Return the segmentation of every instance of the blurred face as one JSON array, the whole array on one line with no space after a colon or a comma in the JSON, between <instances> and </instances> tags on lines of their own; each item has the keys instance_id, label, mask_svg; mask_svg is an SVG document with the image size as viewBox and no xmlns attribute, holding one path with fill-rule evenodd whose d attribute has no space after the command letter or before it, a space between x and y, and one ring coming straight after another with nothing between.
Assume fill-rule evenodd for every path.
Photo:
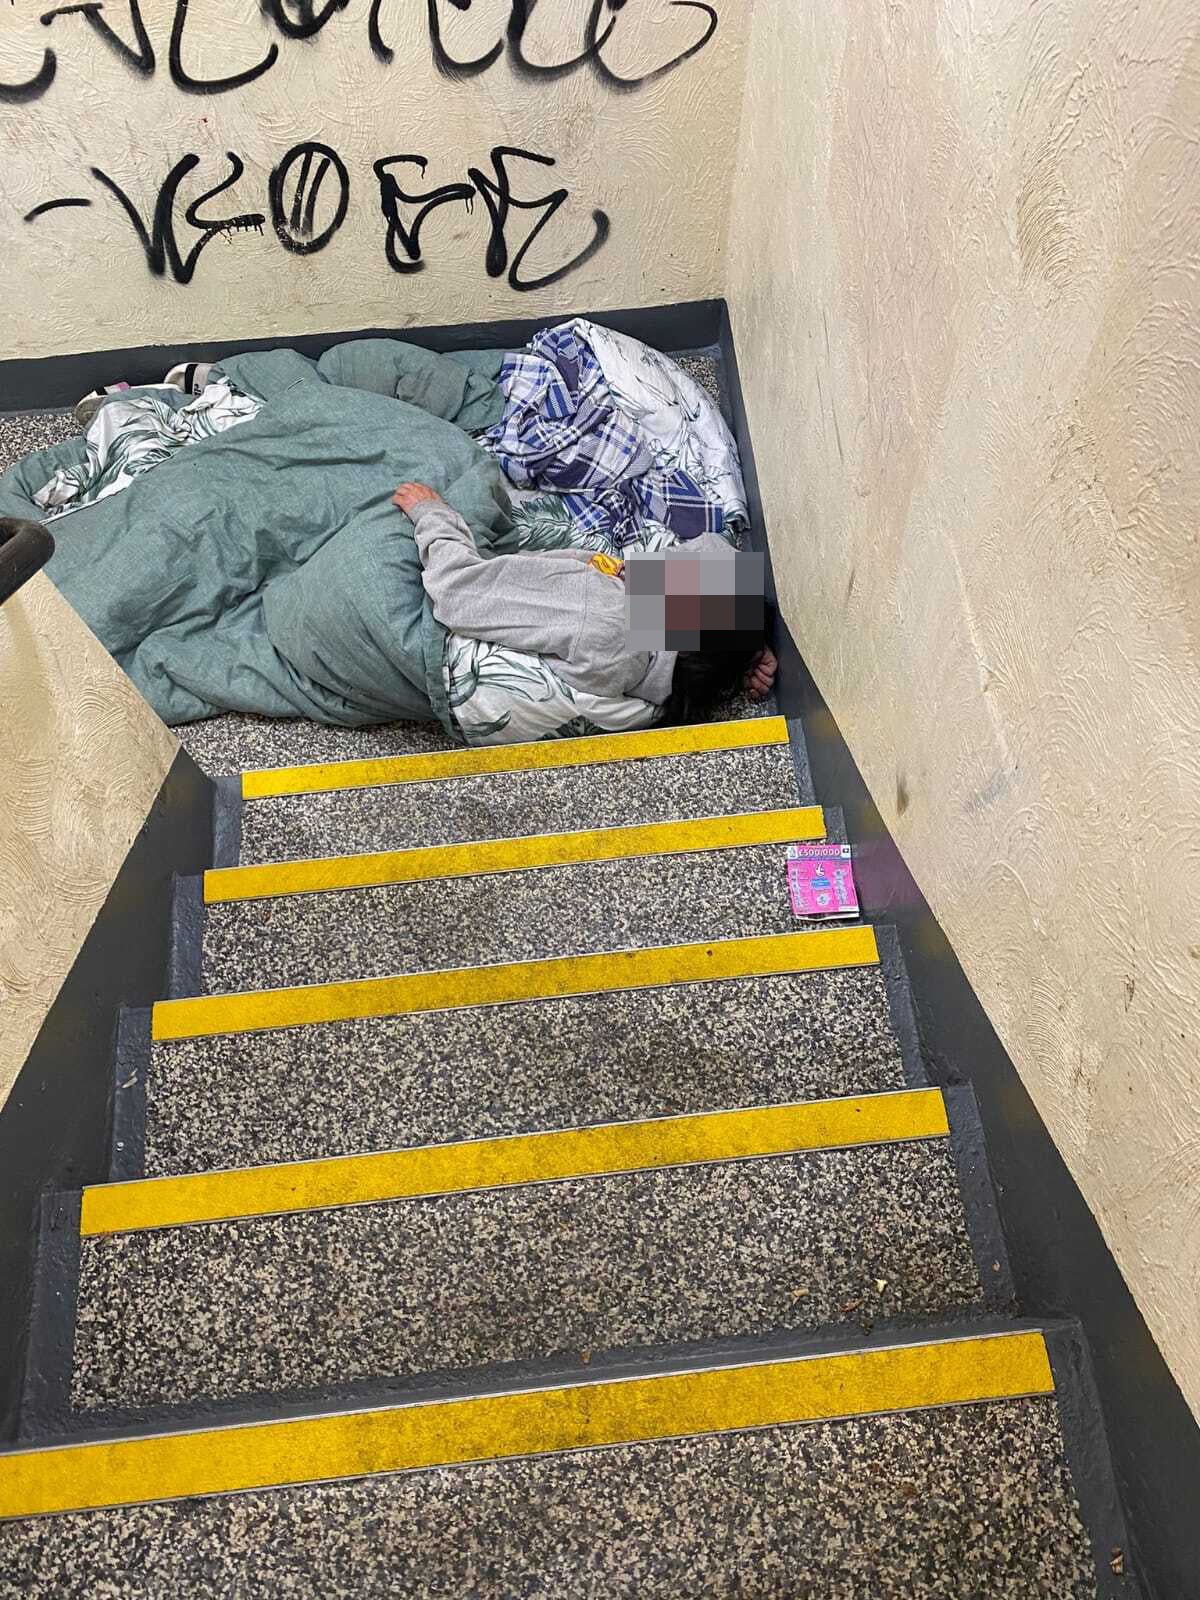
<instances>
[{"instance_id":1,"label":"blurred face","mask_svg":"<svg viewBox=\"0 0 1200 1600\"><path fill-rule=\"evenodd\" d=\"M629 653L663 650L684 651L731 651L754 648L764 633L764 563L761 554L734 552L691 552L684 547L651 554L634 554L625 561Z\"/></svg>"}]
</instances>

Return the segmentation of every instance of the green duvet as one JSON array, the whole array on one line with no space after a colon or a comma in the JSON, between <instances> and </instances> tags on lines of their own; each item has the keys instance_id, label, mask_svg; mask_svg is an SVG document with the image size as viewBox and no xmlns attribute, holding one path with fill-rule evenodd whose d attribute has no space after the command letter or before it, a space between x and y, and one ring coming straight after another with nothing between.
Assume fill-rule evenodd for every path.
<instances>
[{"instance_id":1,"label":"green duvet","mask_svg":"<svg viewBox=\"0 0 1200 1600\"><path fill-rule=\"evenodd\" d=\"M480 548L492 548L510 531L509 504L500 468L464 430L486 428L502 414L498 356L453 359L393 341L371 340L337 346L315 363L289 350L240 355L221 364L236 387L265 401L255 418L183 449L111 497L70 513L53 524L58 547L46 571L167 723L181 723L229 710L353 725L404 718L437 719L457 737L443 685L444 632L431 613L409 521L390 503L394 487L405 479L427 482L466 518ZM0 479L0 514L42 517L31 498L57 469L82 458L82 442L73 440L26 458Z\"/></svg>"}]
</instances>

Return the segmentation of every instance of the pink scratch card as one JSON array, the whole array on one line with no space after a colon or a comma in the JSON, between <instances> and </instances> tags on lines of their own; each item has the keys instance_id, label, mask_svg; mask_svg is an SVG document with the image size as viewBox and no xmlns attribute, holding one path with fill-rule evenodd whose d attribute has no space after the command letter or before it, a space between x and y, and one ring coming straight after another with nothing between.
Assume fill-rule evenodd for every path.
<instances>
[{"instance_id":1,"label":"pink scratch card","mask_svg":"<svg viewBox=\"0 0 1200 1600\"><path fill-rule=\"evenodd\" d=\"M851 862L852 852L850 845L817 844L813 845L789 845L787 851L787 878L792 909L796 916L810 918L855 918L860 910Z\"/></svg>"}]
</instances>

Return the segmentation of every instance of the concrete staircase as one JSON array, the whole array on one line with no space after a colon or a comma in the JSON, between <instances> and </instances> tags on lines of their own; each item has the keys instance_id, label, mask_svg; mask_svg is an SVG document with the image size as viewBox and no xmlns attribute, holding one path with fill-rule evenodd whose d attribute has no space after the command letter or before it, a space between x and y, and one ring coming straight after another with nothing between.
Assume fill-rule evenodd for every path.
<instances>
[{"instance_id":1,"label":"concrete staircase","mask_svg":"<svg viewBox=\"0 0 1200 1600\"><path fill-rule=\"evenodd\" d=\"M216 869L179 891L171 996L123 1019L115 1059L112 1181L46 1199L23 1445L0 1462L0 1594L40 1596L779 1596L869 1600L1080 1600L1136 1593L1078 1332L1019 1319L970 1092L933 1087L924 1074L899 950L884 926L805 927L790 916L783 867L786 841L840 835L840 816L817 806L783 719L767 716L694 727L485 750L423 752L246 772L225 790Z\"/></svg>"}]
</instances>

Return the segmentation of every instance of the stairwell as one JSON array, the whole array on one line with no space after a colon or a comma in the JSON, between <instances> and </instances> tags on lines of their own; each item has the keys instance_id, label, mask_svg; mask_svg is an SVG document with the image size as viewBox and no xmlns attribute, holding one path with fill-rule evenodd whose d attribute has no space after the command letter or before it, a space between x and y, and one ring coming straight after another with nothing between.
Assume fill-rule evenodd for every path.
<instances>
[{"instance_id":1,"label":"stairwell","mask_svg":"<svg viewBox=\"0 0 1200 1600\"><path fill-rule=\"evenodd\" d=\"M841 818L810 793L800 731L771 714L693 727L488 749L381 755L365 735L356 759L265 766L224 782L217 868L178 887L172 994L123 1018L115 1060L112 1181L44 1201L36 1329L21 1447L0 1460L0 1593L30 1595L680 1596L1073 1598L1135 1593L1078 1331L1018 1318L971 1095L929 1086L896 941L885 926L806 927L791 917L782 865L787 840L840 835Z\"/></svg>"}]
</instances>

